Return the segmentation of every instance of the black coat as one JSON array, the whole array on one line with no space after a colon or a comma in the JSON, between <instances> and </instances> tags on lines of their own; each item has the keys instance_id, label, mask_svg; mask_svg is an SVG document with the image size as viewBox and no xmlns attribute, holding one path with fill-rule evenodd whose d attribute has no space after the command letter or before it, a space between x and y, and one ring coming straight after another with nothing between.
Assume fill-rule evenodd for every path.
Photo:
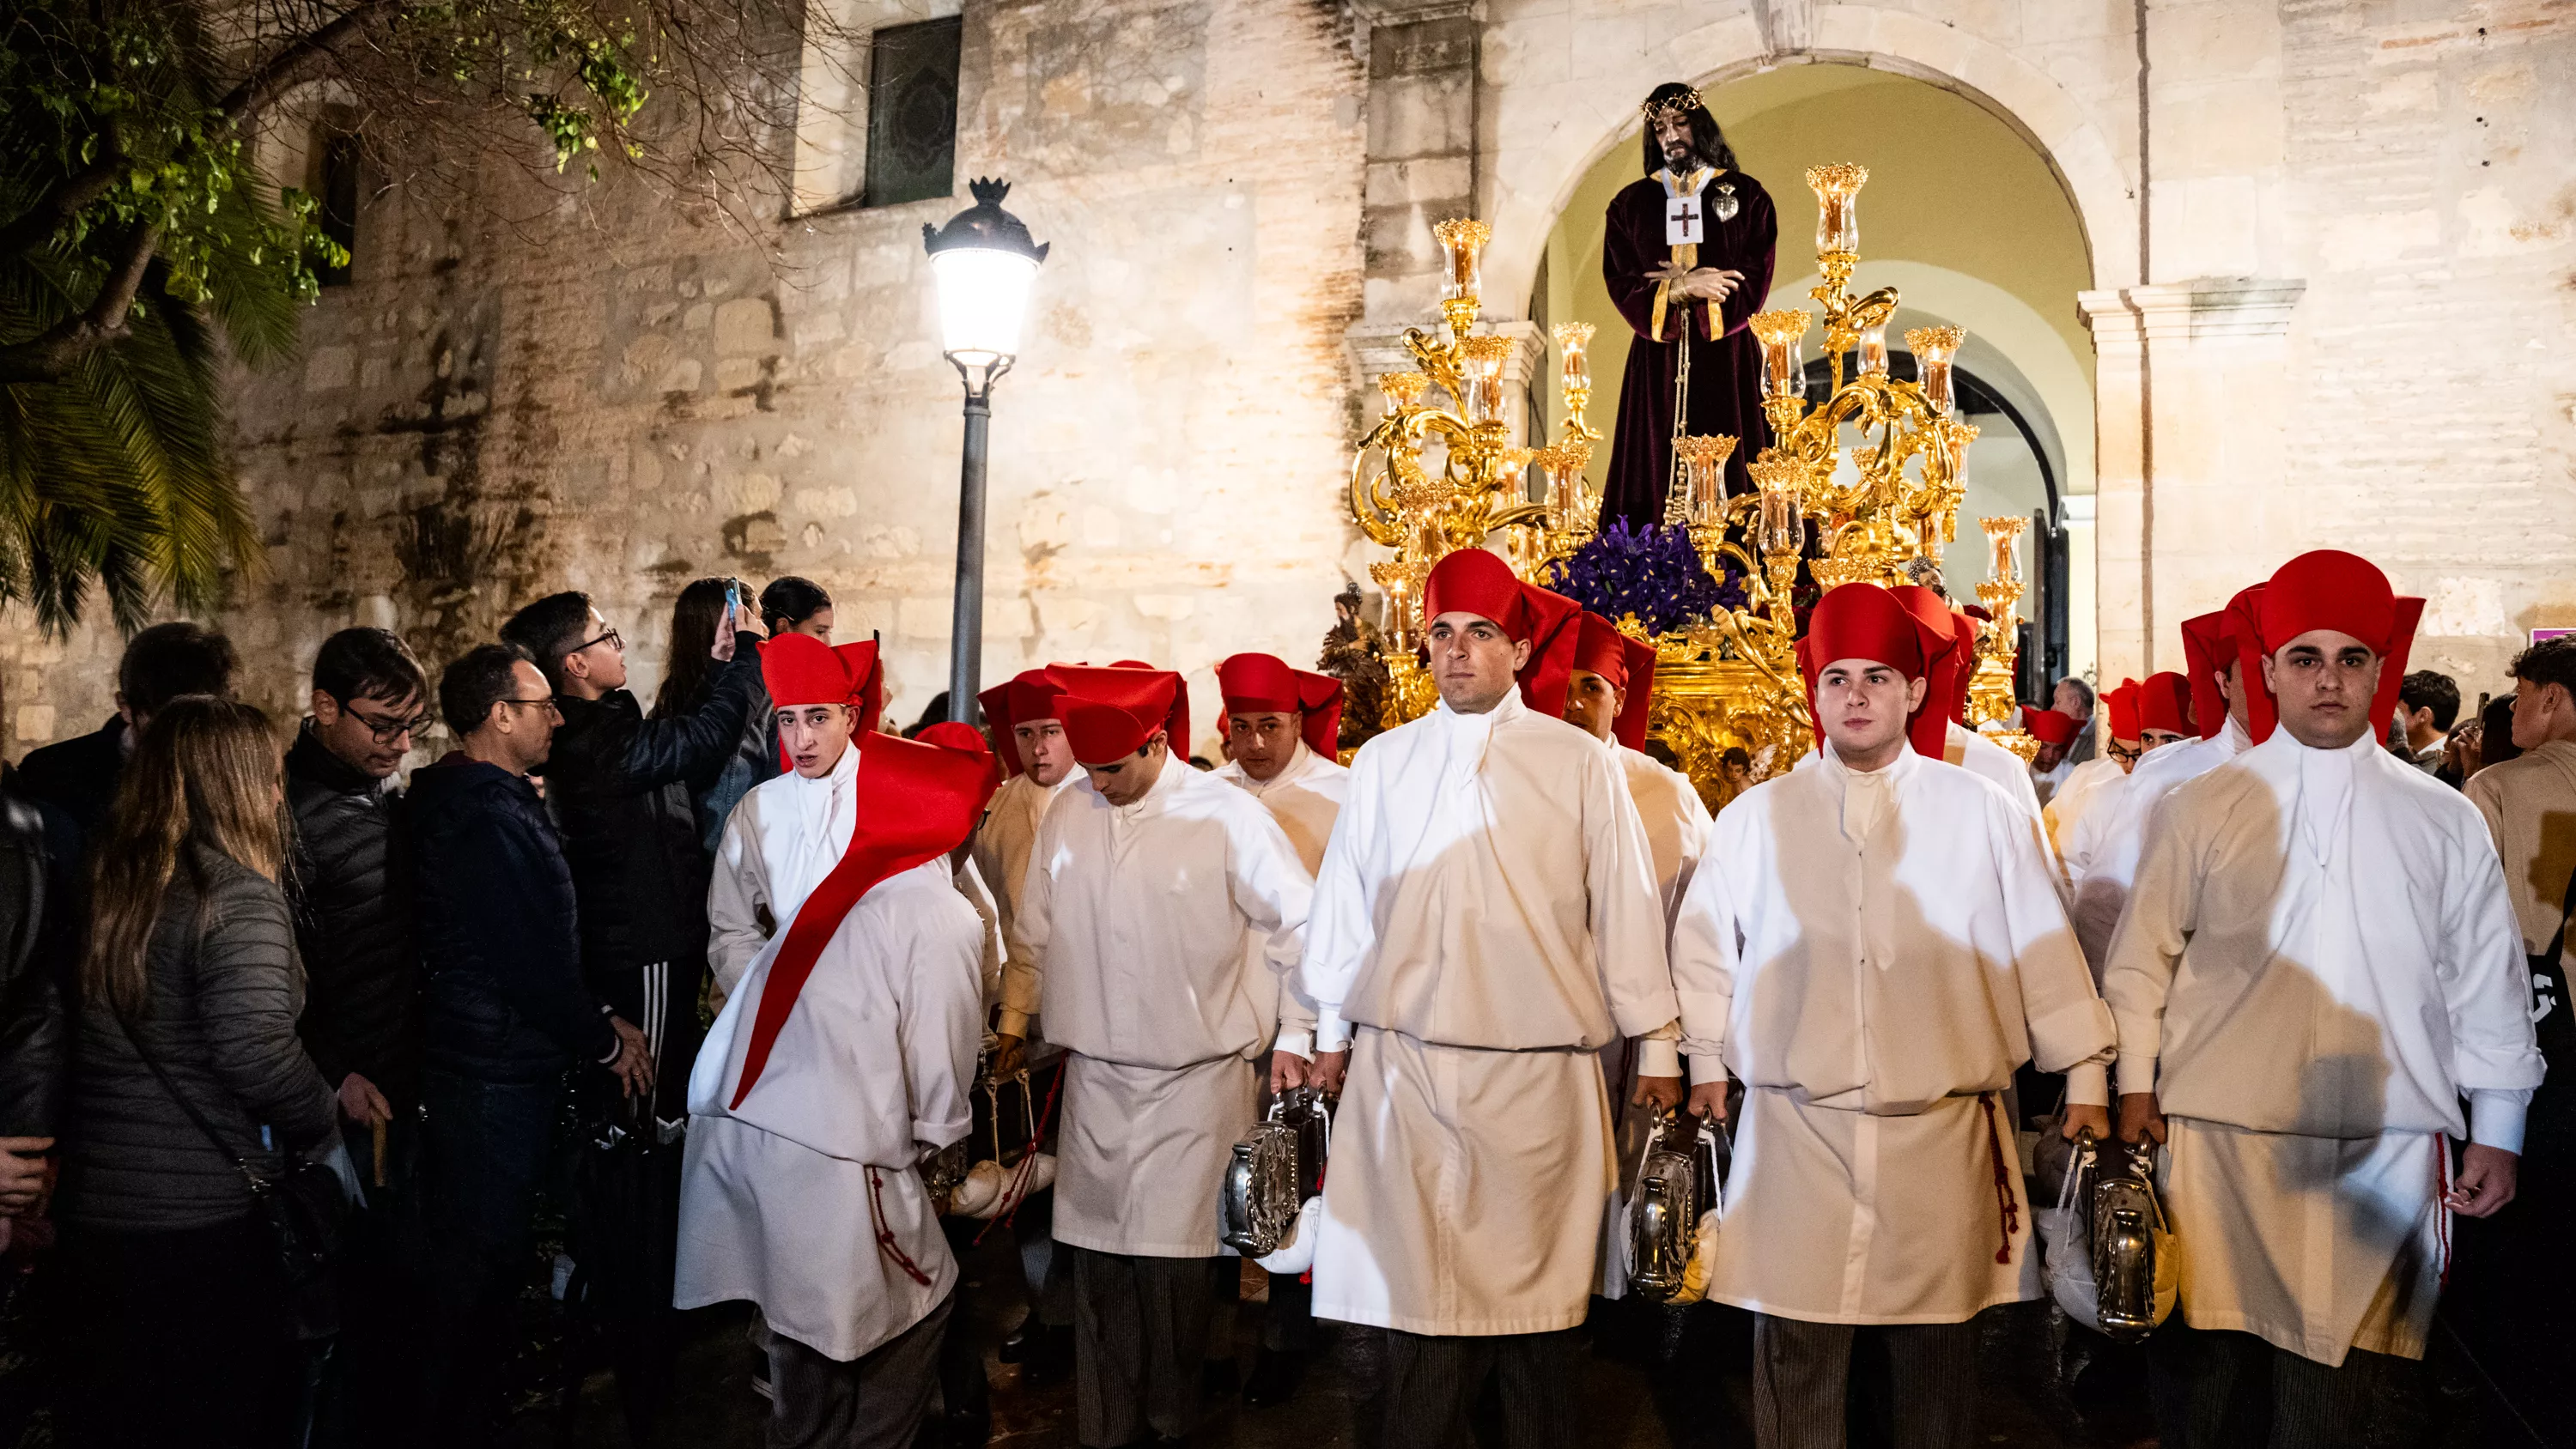
<instances>
[{"instance_id":1,"label":"black coat","mask_svg":"<svg viewBox=\"0 0 2576 1449\"><path fill-rule=\"evenodd\" d=\"M29 752L16 767L17 786L24 795L62 812L82 846L103 833L125 762L124 739L128 728L121 717L112 717L97 731Z\"/></svg>"},{"instance_id":2,"label":"black coat","mask_svg":"<svg viewBox=\"0 0 2576 1449\"><path fill-rule=\"evenodd\" d=\"M57 814L0 789L0 1136L57 1136L69 1051L68 999L79 932L71 829Z\"/></svg>"},{"instance_id":3,"label":"black coat","mask_svg":"<svg viewBox=\"0 0 2576 1449\"><path fill-rule=\"evenodd\" d=\"M550 1080L574 1062L609 1060L618 1044L600 1003L582 984L574 885L552 824L528 779L454 753L413 773L406 803L413 848L416 924L425 982L424 1065L476 1080L532 1084Z\"/></svg>"},{"instance_id":4,"label":"black coat","mask_svg":"<svg viewBox=\"0 0 2576 1449\"><path fill-rule=\"evenodd\" d=\"M321 744L308 726L299 733L285 760L287 802L294 821L298 943L308 976L308 997L298 1028L317 1066L334 1087L352 1072L365 1076L398 1105L413 1098L419 1054L419 954L413 931L409 843L400 825L402 797L386 784L345 763Z\"/></svg>"},{"instance_id":5,"label":"black coat","mask_svg":"<svg viewBox=\"0 0 2576 1449\"><path fill-rule=\"evenodd\" d=\"M190 859L172 875L146 950L146 996L131 1020L133 1036L109 1007L82 1006L58 1212L68 1222L121 1231L163 1231L214 1225L244 1217L254 1208L250 1190L231 1158L239 1155L264 1176L278 1172L281 1148L306 1153L331 1141L337 1125L334 1094L305 1054L293 1028L303 995L289 908L279 886L208 847L190 846ZM144 1061L136 1041L224 1139L224 1151L211 1144Z\"/></svg>"},{"instance_id":6,"label":"black coat","mask_svg":"<svg viewBox=\"0 0 2576 1449\"><path fill-rule=\"evenodd\" d=\"M557 695L564 722L556 729L546 766L547 802L561 824L566 856L580 900L582 964L593 975L668 960L694 969L705 962L708 929L705 909L711 862L701 843L688 781L719 769L744 737L746 717L760 686L757 637L743 634L704 705L683 713L647 720L631 692L616 690L595 701Z\"/></svg>"}]
</instances>

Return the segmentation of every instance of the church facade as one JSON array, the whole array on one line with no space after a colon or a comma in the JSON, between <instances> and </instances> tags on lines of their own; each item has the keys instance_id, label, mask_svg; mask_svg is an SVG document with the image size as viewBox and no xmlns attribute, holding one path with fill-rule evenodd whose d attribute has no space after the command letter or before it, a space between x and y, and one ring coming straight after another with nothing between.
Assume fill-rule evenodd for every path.
<instances>
[{"instance_id":1,"label":"church facade","mask_svg":"<svg viewBox=\"0 0 2576 1449\"><path fill-rule=\"evenodd\" d=\"M1011 209L1050 244L1022 362L995 392L986 676L1049 660L1145 658L1183 669L1211 700L1213 660L1245 648L1309 659L1370 552L1347 521L1348 458L1403 329L1434 315L1438 220L1473 213L1494 225L1483 289L1491 322L1524 324L1550 229L1595 160L1636 143L1638 98L1668 78L1710 91L1782 66L1842 65L1896 72L1968 97L2044 157L2081 222L2090 283L2062 300L2092 339L2091 546L2101 675L2178 667L2177 625L2306 547L2352 548L2429 602L2414 662L2490 689L2531 628L2576 624L2576 351L2575 13L2542 0L970 0L846 0L857 25L955 20L953 189L866 205L864 106L798 126L796 186L754 234L654 198L497 176L495 214L444 220L383 188L362 209L353 275L307 316L300 362L241 380L237 440L268 555L217 620L241 643L252 698L291 710L318 640L350 622L403 630L434 670L539 593L588 588L656 671L671 596L693 576L805 574L835 594L841 637L884 636L897 718L915 717L945 681L959 430L957 378L940 357L922 228L957 211L969 176L1007 177ZM0 638L8 754L91 728L109 709L116 641L103 629L49 642L19 619ZM1513 379L1545 375L1535 326Z\"/></svg>"}]
</instances>

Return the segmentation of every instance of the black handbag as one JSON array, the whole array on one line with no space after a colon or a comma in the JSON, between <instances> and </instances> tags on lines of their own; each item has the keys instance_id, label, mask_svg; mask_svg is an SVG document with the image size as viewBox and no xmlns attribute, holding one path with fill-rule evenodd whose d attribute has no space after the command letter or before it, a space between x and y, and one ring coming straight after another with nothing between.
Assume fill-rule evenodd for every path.
<instances>
[{"instance_id":1,"label":"black handbag","mask_svg":"<svg viewBox=\"0 0 2576 1449\"><path fill-rule=\"evenodd\" d=\"M178 1107L217 1150L230 1160L249 1186L279 1263L292 1325L298 1341L311 1342L334 1338L342 1327L335 1271L346 1237L350 1214L347 1192L338 1173L326 1164L282 1151L283 1171L275 1178L264 1177L226 1143L211 1121L185 1096L120 1011L118 1023L137 1054Z\"/></svg>"},{"instance_id":2,"label":"black handbag","mask_svg":"<svg viewBox=\"0 0 2576 1449\"><path fill-rule=\"evenodd\" d=\"M2547 1073L2531 1104L2526 1132L2525 1157L2538 1154L2555 1164L2576 1151L2576 1083L2569 1080L2576 1071L2576 1003L2570 1003L2566 968L2560 960L2570 918L2576 916L2576 874L2572 874L2564 897L2559 928L2543 952L2528 957L2532 1001L2530 1009L2537 1045L2547 1065Z\"/></svg>"}]
</instances>

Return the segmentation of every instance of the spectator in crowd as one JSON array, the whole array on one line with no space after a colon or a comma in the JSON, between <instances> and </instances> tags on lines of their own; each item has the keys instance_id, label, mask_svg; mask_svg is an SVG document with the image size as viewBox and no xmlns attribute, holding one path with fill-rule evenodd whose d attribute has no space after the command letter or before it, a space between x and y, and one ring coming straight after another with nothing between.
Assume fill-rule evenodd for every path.
<instances>
[{"instance_id":1,"label":"spectator in crowd","mask_svg":"<svg viewBox=\"0 0 2576 1449\"><path fill-rule=\"evenodd\" d=\"M82 843L94 838L106 822L121 773L150 717L167 702L184 694L231 695L238 658L229 639L190 621L171 621L141 630L127 645L119 664L116 695L117 713L93 733L31 751L19 764L20 788L28 797L60 809Z\"/></svg>"},{"instance_id":2,"label":"spectator in crowd","mask_svg":"<svg viewBox=\"0 0 2576 1449\"><path fill-rule=\"evenodd\" d=\"M674 604L664 673L650 715L657 722L699 712L711 702L722 666L733 654L733 640L728 618L728 600L752 597L748 585L739 579L714 577L695 580L683 588ZM757 686L736 748L687 782L703 848L711 859L718 847L725 819L748 790L781 773L773 712L764 687Z\"/></svg>"},{"instance_id":3,"label":"spectator in crowd","mask_svg":"<svg viewBox=\"0 0 2576 1449\"><path fill-rule=\"evenodd\" d=\"M14 776L0 768L0 1252L11 1242L13 1218L38 1211L47 1175L46 1155L55 1143L69 1043L64 985L79 939L71 924L73 859L67 824L16 792ZM10 1296L6 1282L0 1280L0 1305Z\"/></svg>"},{"instance_id":4,"label":"spectator in crowd","mask_svg":"<svg viewBox=\"0 0 2576 1449\"><path fill-rule=\"evenodd\" d=\"M277 1253L244 1172L274 1180L289 1154L325 1149L335 1129L334 1095L294 1034L305 991L283 882L288 866L279 752L265 716L246 704L201 695L154 699L125 772L130 776L95 849L90 942L78 975L81 1009L58 1214L75 1318L76 1382L64 1403L74 1444L270 1446L290 1442L300 1380L298 1352Z\"/></svg>"},{"instance_id":5,"label":"spectator in crowd","mask_svg":"<svg viewBox=\"0 0 2576 1449\"><path fill-rule=\"evenodd\" d=\"M2401 682L2396 720L2404 739L2401 756L2428 774L2437 772L2446 753L2447 736L2461 709L2461 692L2451 677L2424 669L2407 674Z\"/></svg>"},{"instance_id":6,"label":"spectator in crowd","mask_svg":"<svg viewBox=\"0 0 2576 1449\"><path fill-rule=\"evenodd\" d=\"M2070 764L2079 765L2095 757L2097 747L2092 726L2096 705L2096 697L2092 686L2083 679L2071 676L2057 680L2052 693L2052 708L2076 720L2078 727L2076 738L2066 757Z\"/></svg>"},{"instance_id":7,"label":"spectator in crowd","mask_svg":"<svg viewBox=\"0 0 2576 1449\"><path fill-rule=\"evenodd\" d=\"M760 611L765 630L772 635L788 632L808 634L830 644L834 626L833 601L828 593L812 581L796 576L784 576L773 581L760 594Z\"/></svg>"},{"instance_id":8,"label":"spectator in crowd","mask_svg":"<svg viewBox=\"0 0 2576 1449\"><path fill-rule=\"evenodd\" d=\"M298 893L295 934L309 989L298 1029L310 1056L337 1093L350 1151L368 1183L369 1201L351 1230L342 1340L335 1357L339 1375L321 1433L327 1443L355 1443L405 1419L401 1392L409 1357L404 1344L417 1312L400 1267L399 1208L408 1200L418 1115L419 964L394 773L428 725L429 686L417 660L397 634L356 626L331 635L315 657L309 715L285 756L286 798L294 829L290 844Z\"/></svg>"},{"instance_id":9,"label":"spectator in crowd","mask_svg":"<svg viewBox=\"0 0 2576 1449\"><path fill-rule=\"evenodd\" d=\"M654 1067L640 1030L608 1009L583 983L573 877L528 772L546 759L558 719L557 703L537 667L513 647L495 644L472 649L447 668L439 683L439 707L460 748L412 775L407 810L413 850L416 917L425 984L421 1187L429 1309L423 1363L430 1441L444 1446L486 1443L511 1343L509 1308L525 1274L536 1190L544 1171L562 1076L574 1063L599 1062L633 1095L650 1094Z\"/></svg>"}]
</instances>

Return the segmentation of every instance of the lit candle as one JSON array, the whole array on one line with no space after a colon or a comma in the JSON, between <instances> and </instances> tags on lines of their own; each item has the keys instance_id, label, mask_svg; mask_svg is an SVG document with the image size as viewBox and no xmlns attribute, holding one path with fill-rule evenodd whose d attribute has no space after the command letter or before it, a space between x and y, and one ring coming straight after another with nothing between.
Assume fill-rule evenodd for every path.
<instances>
[{"instance_id":1,"label":"lit candle","mask_svg":"<svg viewBox=\"0 0 2576 1449\"><path fill-rule=\"evenodd\" d=\"M1685 436L1676 440L1674 447L1685 468L1688 506L1688 523L1697 529L1722 525L1726 506L1724 461L1730 456L1737 439L1729 435Z\"/></svg>"},{"instance_id":2,"label":"lit candle","mask_svg":"<svg viewBox=\"0 0 2576 1449\"><path fill-rule=\"evenodd\" d=\"M1492 237L1490 225L1472 218L1454 218L1437 224L1433 231L1444 252L1442 299L1477 298L1481 291L1480 267L1482 251Z\"/></svg>"},{"instance_id":3,"label":"lit candle","mask_svg":"<svg viewBox=\"0 0 2576 1449\"><path fill-rule=\"evenodd\" d=\"M1588 391L1590 387L1587 357L1588 343L1596 329L1591 323L1571 322L1556 325L1551 332L1561 351L1561 386L1570 391Z\"/></svg>"},{"instance_id":4,"label":"lit candle","mask_svg":"<svg viewBox=\"0 0 2576 1449\"><path fill-rule=\"evenodd\" d=\"M1479 335L1466 338L1460 343L1468 393L1464 402L1468 419L1472 423L1504 421L1502 371L1515 346L1512 338L1496 335Z\"/></svg>"},{"instance_id":5,"label":"lit candle","mask_svg":"<svg viewBox=\"0 0 2576 1449\"><path fill-rule=\"evenodd\" d=\"M1953 409L1952 363L1964 340L1964 330L1956 326L1909 329L1904 335L1907 345L1917 361L1920 388L1925 403L1937 413L1945 416Z\"/></svg>"},{"instance_id":6,"label":"lit candle","mask_svg":"<svg viewBox=\"0 0 2576 1449\"><path fill-rule=\"evenodd\" d=\"M1802 338L1812 324L1811 315L1802 309L1755 313L1748 326L1756 335L1762 350L1762 385L1765 396L1776 398L1803 396L1804 386Z\"/></svg>"},{"instance_id":7,"label":"lit candle","mask_svg":"<svg viewBox=\"0 0 2576 1449\"><path fill-rule=\"evenodd\" d=\"M1797 487L1800 471L1798 464L1778 456L1767 456L1749 465L1749 473L1760 491L1758 546L1767 557L1784 557L1797 553L1803 545L1803 527L1797 500Z\"/></svg>"},{"instance_id":8,"label":"lit candle","mask_svg":"<svg viewBox=\"0 0 2576 1449\"><path fill-rule=\"evenodd\" d=\"M1818 254L1858 254L1857 193L1867 181L1867 168L1852 162L1810 167L1805 174L1806 182L1817 195L1819 206L1816 240Z\"/></svg>"},{"instance_id":9,"label":"lit candle","mask_svg":"<svg viewBox=\"0 0 2576 1449\"><path fill-rule=\"evenodd\" d=\"M1389 644L1399 653L1409 651L1412 646L1414 623L1414 608L1408 581L1400 575L1387 583L1385 631Z\"/></svg>"},{"instance_id":10,"label":"lit candle","mask_svg":"<svg viewBox=\"0 0 2576 1449\"><path fill-rule=\"evenodd\" d=\"M1861 329L1858 336L1859 370L1862 374L1884 376L1888 373L1889 360L1884 323Z\"/></svg>"}]
</instances>

